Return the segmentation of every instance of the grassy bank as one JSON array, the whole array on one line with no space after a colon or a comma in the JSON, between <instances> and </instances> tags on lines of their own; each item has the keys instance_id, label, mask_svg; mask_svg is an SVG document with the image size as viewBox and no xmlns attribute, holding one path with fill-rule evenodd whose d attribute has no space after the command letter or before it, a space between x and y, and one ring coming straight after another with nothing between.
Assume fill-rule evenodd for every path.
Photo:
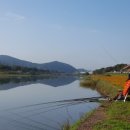
<instances>
[{"instance_id":1,"label":"grassy bank","mask_svg":"<svg viewBox=\"0 0 130 130\"><path fill-rule=\"evenodd\" d=\"M114 102L110 104L107 107L105 113L106 111L107 118L103 121L99 123L97 123L94 127L93 125L93 130L130 130L130 102L125 102L127 103L121 102Z\"/></svg>"},{"instance_id":2,"label":"grassy bank","mask_svg":"<svg viewBox=\"0 0 130 130\"><path fill-rule=\"evenodd\" d=\"M120 101L116 102L112 101L113 102L102 102L102 106L105 106L104 113L105 111L106 118L102 121L94 125L92 129L95 130L129 130L130 128L130 102L128 101L124 103L125 102ZM86 77L84 77L81 81L81 85L82 87L91 88L96 90L102 94L102 95L109 96L112 98L116 95L119 89L122 89L122 87L127 78L127 76L122 74L118 74L114 75L94 75ZM79 119L78 123L74 124L71 128L70 126L70 130L76 130L83 124ZM87 122L88 118L87 117L83 120L86 122ZM94 113L90 115L91 116L93 116ZM72 127L75 126L76 124L76 127Z\"/></svg>"},{"instance_id":3,"label":"grassy bank","mask_svg":"<svg viewBox=\"0 0 130 130\"><path fill-rule=\"evenodd\" d=\"M86 88L90 88L96 90L102 94L103 95L113 97L111 96L115 95L116 91L117 88L112 86L110 83L106 83L106 82L102 80L99 80L95 79L97 80L89 79L91 80L86 79L85 81L81 81L81 86Z\"/></svg>"},{"instance_id":4,"label":"grassy bank","mask_svg":"<svg viewBox=\"0 0 130 130\"><path fill-rule=\"evenodd\" d=\"M93 111L91 111L87 113L81 117L80 118L79 120L72 125L69 124L69 122L65 123L63 126L62 130L77 130L81 124L85 122L87 118L91 117L95 111L94 109Z\"/></svg>"},{"instance_id":5,"label":"grassy bank","mask_svg":"<svg viewBox=\"0 0 130 130\"><path fill-rule=\"evenodd\" d=\"M127 75L94 75L90 76L87 76L82 79L80 83L81 86L86 88L90 88L96 90L103 95L111 97L111 98L115 96L117 93L119 89L123 89L124 82L125 82L127 77L125 76Z\"/></svg>"}]
</instances>

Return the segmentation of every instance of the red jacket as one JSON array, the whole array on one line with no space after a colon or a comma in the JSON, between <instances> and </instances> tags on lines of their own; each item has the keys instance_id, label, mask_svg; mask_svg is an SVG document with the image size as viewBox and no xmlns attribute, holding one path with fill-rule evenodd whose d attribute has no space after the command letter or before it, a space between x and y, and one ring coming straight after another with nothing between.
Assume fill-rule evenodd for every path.
<instances>
[{"instance_id":1,"label":"red jacket","mask_svg":"<svg viewBox=\"0 0 130 130\"><path fill-rule=\"evenodd\" d=\"M127 96L125 95L127 94L129 89L130 89L130 80L126 81L126 82L124 86L123 92L123 96Z\"/></svg>"}]
</instances>

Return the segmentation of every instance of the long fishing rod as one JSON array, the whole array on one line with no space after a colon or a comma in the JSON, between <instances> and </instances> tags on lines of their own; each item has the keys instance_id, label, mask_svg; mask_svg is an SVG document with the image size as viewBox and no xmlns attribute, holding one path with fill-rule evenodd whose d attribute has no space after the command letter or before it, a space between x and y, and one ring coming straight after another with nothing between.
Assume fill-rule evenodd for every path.
<instances>
[{"instance_id":1,"label":"long fishing rod","mask_svg":"<svg viewBox=\"0 0 130 130\"><path fill-rule=\"evenodd\" d=\"M21 109L25 108L38 106L46 104L51 104L56 103L65 102L78 101L89 100L90 102L97 99L100 100L98 99L103 99L107 97L105 96L100 96L96 97L84 98L71 99L63 100L53 101L40 103L29 105L22 106L8 109L4 109L7 111L10 110Z\"/></svg>"},{"instance_id":2,"label":"long fishing rod","mask_svg":"<svg viewBox=\"0 0 130 130\"><path fill-rule=\"evenodd\" d=\"M21 117L21 114L14 112L16 113L12 112L11 113L20 117L22 118L20 119L23 119L30 120L30 121L44 126L51 127L51 129L53 126L48 125L44 123L39 122L29 118L31 116L40 115L38 114L43 113L41 114L54 110L62 108L67 106L67 107L72 105L76 105L82 103L86 103L83 101L80 101L76 102L72 102L74 103L70 102L64 105L60 106L62 104L57 105L57 107L49 109L50 110L45 110L41 112L31 114L31 115L24 116L22 115ZM53 129L57 129L55 128L53 128ZM57 123L57 122L56 121L56 123ZM58 124L59 124L59 123L58 122Z\"/></svg>"},{"instance_id":3,"label":"long fishing rod","mask_svg":"<svg viewBox=\"0 0 130 130\"><path fill-rule=\"evenodd\" d=\"M42 108L42 110L45 110L43 112L50 111L58 108L65 107L71 104L72 105L72 103L67 103L67 104L60 104L55 106L55 107L52 107L52 108L50 107L51 109L48 109L46 110L44 109L44 107ZM27 112L27 111L21 111L26 114L26 116L24 116L23 115L21 116L21 119L24 118L28 117L29 115L27 115L25 112ZM11 112L12 114L15 114L15 115L21 115L22 114L16 113L16 112ZM38 111L39 109L36 109L34 111ZM34 112L31 109L30 112ZM33 114L37 114L37 113L33 113ZM56 123L58 123L56 122ZM77 103L78 104L78 103ZM29 111L28 111L29 112Z\"/></svg>"},{"instance_id":4,"label":"long fishing rod","mask_svg":"<svg viewBox=\"0 0 130 130\"><path fill-rule=\"evenodd\" d=\"M35 113L31 115L26 116L26 117L22 115L15 112L15 114L13 111L12 115L13 114L17 116L22 118L20 119L25 119L29 121L30 121L30 124L32 122L33 124L33 122L37 124L37 125L40 124L40 125L52 128L53 127L53 129L57 129L54 127L50 125L47 125L47 124L36 121L28 117L31 117L29 116L40 115L38 114L43 113L41 114L54 110L59 109L66 106L67 105L67 107L73 105L80 104L78 103L82 103L85 101L80 102L82 101L77 101L79 102L72 102L74 103L69 102L69 103L64 106L58 106L55 108L44 111L44 112ZM60 103L60 105L61 105L61 104ZM58 122L58 124L59 124L59 123Z\"/></svg>"},{"instance_id":5,"label":"long fishing rod","mask_svg":"<svg viewBox=\"0 0 130 130\"><path fill-rule=\"evenodd\" d=\"M57 110L57 109L64 108L66 105L62 105L60 106L60 105L53 108L47 110L42 109L43 111L40 111L38 112L36 111L36 113L32 113L32 114L26 114L26 116L24 116L25 119L26 117L36 116L44 113L50 112L50 111ZM67 104L67 106L72 106L72 105L80 104L81 102L75 102L73 103L71 102ZM83 103L83 102L82 102Z\"/></svg>"},{"instance_id":6,"label":"long fishing rod","mask_svg":"<svg viewBox=\"0 0 130 130\"><path fill-rule=\"evenodd\" d=\"M31 121L31 120L35 123L41 124L42 125L46 125L46 126L48 125L40 122L38 122L34 120L29 118L29 116L24 116L18 113L14 112L11 111L11 113L19 117L21 118L19 119L27 119ZM71 104L73 103L67 103L63 104L59 104L54 106L59 108L59 106L68 107L67 105ZM58 124L59 126L60 124L61 123L54 121L56 120L48 119L47 117L43 116L45 118L49 120ZM32 112L33 110L27 110L29 111L24 111L24 113L27 112ZM33 111L36 111L40 109L36 109ZM52 128L52 126L48 126L50 125L47 126ZM44 108L45 107L41 108L44 109ZM53 109L55 109L54 107ZM77 104L78 104L78 103L77 102ZM50 106L49 105L49 107L50 107ZM52 107L52 106L51 105L51 107ZM49 110L48 109L48 111L49 111ZM22 112L23 112L23 111L22 110Z\"/></svg>"},{"instance_id":7,"label":"long fishing rod","mask_svg":"<svg viewBox=\"0 0 130 130\"><path fill-rule=\"evenodd\" d=\"M34 113L30 115L27 116L35 116L41 114L42 114L55 110L62 108L66 107L65 106L61 106L59 107L53 108L48 110L35 113ZM86 103L86 101L79 101L81 102L76 102L68 104L68 107L74 105L83 104L81 103Z\"/></svg>"},{"instance_id":8,"label":"long fishing rod","mask_svg":"<svg viewBox=\"0 0 130 130\"><path fill-rule=\"evenodd\" d=\"M49 127L54 129L58 129L54 127L46 124L44 123L39 122L34 120L28 117L33 116L34 116L34 114L33 114L29 116L25 116L27 117L21 116L22 115L15 113L11 113L14 114L29 121L31 122L29 123L33 122L31 123L35 122L34 123ZM37 125L28 124L24 122L13 119L10 119L11 121L25 126L36 128L40 130L44 130L43 129L42 127L35 126ZM65 106L61 106L50 110L38 113L35 113L35 115L37 115L39 114L48 112L54 110L64 107ZM78 100L78 103L76 102L77 103L73 102L75 103L71 103L67 106L76 105L82 103L86 103L84 101L80 102L82 101L79 102Z\"/></svg>"},{"instance_id":9,"label":"long fishing rod","mask_svg":"<svg viewBox=\"0 0 130 130\"><path fill-rule=\"evenodd\" d=\"M85 100L71 100L68 102L58 102L58 104L56 103L51 103L54 105L45 106L39 107L41 108L37 108L30 110L23 111L21 112L25 112L23 113L28 112L38 111L38 110L51 108L59 106L63 106L68 105L74 102L78 102L77 103ZM96 102L99 101L95 99L93 100L92 98L91 100L87 100L87 101L92 102ZM15 110L16 110L16 109L15 108Z\"/></svg>"},{"instance_id":10,"label":"long fishing rod","mask_svg":"<svg viewBox=\"0 0 130 130\"><path fill-rule=\"evenodd\" d=\"M64 106L69 104L73 102L68 102L62 103L62 102L59 104L55 103L54 105L47 106L43 106L39 108L36 108L31 110L21 111L25 113L26 112L32 112L40 110L45 109L51 108L59 106ZM30 108L30 107L29 106L29 108ZM15 110L16 110L16 109L15 108Z\"/></svg>"}]
</instances>

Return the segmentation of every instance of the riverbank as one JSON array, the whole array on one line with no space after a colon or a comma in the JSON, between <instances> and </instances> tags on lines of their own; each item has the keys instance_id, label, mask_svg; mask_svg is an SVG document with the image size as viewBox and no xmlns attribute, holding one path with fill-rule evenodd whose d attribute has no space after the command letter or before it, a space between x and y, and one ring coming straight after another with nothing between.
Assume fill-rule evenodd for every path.
<instances>
[{"instance_id":1,"label":"riverbank","mask_svg":"<svg viewBox=\"0 0 130 130\"><path fill-rule=\"evenodd\" d=\"M9 78L26 77L24 78L29 77L53 77L66 76L77 76L77 75L65 73L38 73L34 74L28 73L22 73L12 72L14 73L10 72L0 72L0 79Z\"/></svg>"},{"instance_id":2,"label":"riverbank","mask_svg":"<svg viewBox=\"0 0 130 130\"><path fill-rule=\"evenodd\" d=\"M111 102L107 101L103 101L105 102L102 102L100 107L98 109L94 110L90 116L86 116L86 118L84 118L84 121L80 120L72 126L71 125L70 130L111 130L126 130L130 129L130 101L126 101L125 103L121 101L116 102L112 101ZM86 77L85 76L81 82L81 86L84 87L88 87L94 89L95 89L103 95L108 96L112 98L116 95L119 89L122 89L122 87L124 83L127 78L127 75L121 74L112 75L108 74L110 75L93 75Z\"/></svg>"}]
</instances>

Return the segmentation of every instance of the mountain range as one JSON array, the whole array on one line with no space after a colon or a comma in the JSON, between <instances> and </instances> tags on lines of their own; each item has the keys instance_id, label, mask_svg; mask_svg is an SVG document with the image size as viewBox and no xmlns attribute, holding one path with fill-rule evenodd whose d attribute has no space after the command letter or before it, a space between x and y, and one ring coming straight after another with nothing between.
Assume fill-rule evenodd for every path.
<instances>
[{"instance_id":1,"label":"mountain range","mask_svg":"<svg viewBox=\"0 0 130 130\"><path fill-rule=\"evenodd\" d=\"M43 63L39 64L40 63L33 63L28 61L17 59L19 58L15 58L7 55L0 55L0 64L11 66L20 66L24 67L35 68L43 70L55 71L59 72L68 73L72 73L77 72L77 69L74 67L68 64L57 61L55 61L47 63Z\"/></svg>"}]
</instances>

